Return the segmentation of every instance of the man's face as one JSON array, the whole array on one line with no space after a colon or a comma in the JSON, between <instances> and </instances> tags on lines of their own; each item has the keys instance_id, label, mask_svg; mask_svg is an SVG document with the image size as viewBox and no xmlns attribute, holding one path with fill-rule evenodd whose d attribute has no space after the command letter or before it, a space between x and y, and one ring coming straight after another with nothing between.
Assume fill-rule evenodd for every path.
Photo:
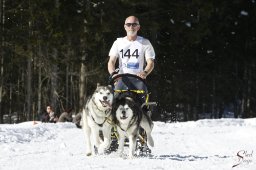
<instances>
[{"instance_id":1,"label":"man's face","mask_svg":"<svg viewBox=\"0 0 256 170\"><path fill-rule=\"evenodd\" d=\"M141 28L140 27L139 23L135 17L130 17L128 18L127 18L125 22L124 27L126 31L128 36L133 36L137 35L137 31Z\"/></svg>"}]
</instances>

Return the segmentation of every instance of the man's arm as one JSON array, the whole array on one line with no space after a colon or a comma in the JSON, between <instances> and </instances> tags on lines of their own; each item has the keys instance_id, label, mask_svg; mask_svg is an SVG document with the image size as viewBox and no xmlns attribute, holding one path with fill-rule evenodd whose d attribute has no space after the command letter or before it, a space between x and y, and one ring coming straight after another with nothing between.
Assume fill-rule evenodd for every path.
<instances>
[{"instance_id":1,"label":"man's arm","mask_svg":"<svg viewBox=\"0 0 256 170\"><path fill-rule=\"evenodd\" d=\"M108 70L109 74L112 74L115 70L115 66L117 58L112 56L110 56L108 63Z\"/></svg>"},{"instance_id":2,"label":"man's arm","mask_svg":"<svg viewBox=\"0 0 256 170\"><path fill-rule=\"evenodd\" d=\"M146 60L147 64L144 70L144 71L141 72L136 75L142 78L142 79L146 79L146 78L151 72L154 68L154 59L150 58L148 60L147 58L147 62Z\"/></svg>"},{"instance_id":3,"label":"man's arm","mask_svg":"<svg viewBox=\"0 0 256 170\"><path fill-rule=\"evenodd\" d=\"M150 74L154 68L154 60L152 58L148 58L150 59L147 59L146 63L147 62L146 68L145 66L144 73L145 71L147 75L146 76Z\"/></svg>"}]
</instances>

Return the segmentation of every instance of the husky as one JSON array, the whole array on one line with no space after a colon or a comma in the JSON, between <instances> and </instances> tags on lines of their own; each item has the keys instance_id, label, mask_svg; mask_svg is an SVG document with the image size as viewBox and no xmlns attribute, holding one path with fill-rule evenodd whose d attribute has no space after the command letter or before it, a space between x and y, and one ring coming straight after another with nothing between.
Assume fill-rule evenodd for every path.
<instances>
[{"instance_id":1,"label":"husky","mask_svg":"<svg viewBox=\"0 0 256 170\"><path fill-rule=\"evenodd\" d=\"M94 145L97 149L99 154L103 154L108 148L110 144L111 138L111 130L112 126L111 121L111 112L113 100L114 95L111 86L101 86L97 83L97 87L93 94L87 101L84 108L83 107L82 118L82 128L85 134L86 140L86 155L89 156L93 154L96 154L94 149ZM103 142L101 139L99 134L101 130L103 134Z\"/></svg>"},{"instance_id":2,"label":"husky","mask_svg":"<svg viewBox=\"0 0 256 170\"><path fill-rule=\"evenodd\" d=\"M137 137L138 137L140 127L141 127L146 131L147 139L148 144L152 147L154 146L154 142L152 137L151 134L153 126L153 123L147 114L144 113L139 105L132 97L127 96L120 99L117 99L114 105L112 112L113 120L117 126L117 131L119 135L119 143L118 152L121 157L123 154L124 147L125 137L128 137L129 141L129 152L128 156L129 158L133 158L135 153Z\"/></svg>"}]
</instances>

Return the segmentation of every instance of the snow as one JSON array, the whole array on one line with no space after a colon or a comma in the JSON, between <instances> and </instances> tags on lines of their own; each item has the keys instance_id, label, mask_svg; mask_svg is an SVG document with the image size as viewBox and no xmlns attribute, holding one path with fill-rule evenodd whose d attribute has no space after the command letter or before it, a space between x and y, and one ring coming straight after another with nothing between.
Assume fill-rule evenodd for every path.
<instances>
[{"instance_id":1,"label":"snow","mask_svg":"<svg viewBox=\"0 0 256 170\"><path fill-rule=\"evenodd\" d=\"M152 157L143 157L131 159L121 158L114 152L109 155L99 155L88 157L85 154L85 138L82 130L77 128L73 123L55 123L57 124L43 123L33 124L33 122L26 122L18 124L0 124L0 170L33 170L50 169L70 170L101 169L106 170L110 169L117 170L140 170L138 169L151 170L177 169L186 170L228 170L226 169L238 170L242 169L247 170L256 170L256 118L252 119L224 119L212 120L208 119L196 121L177 123L172 123L154 122L154 127L152 135L155 141L155 146L152 150ZM232 168L233 165L237 165L236 167Z\"/></svg>"},{"instance_id":2,"label":"snow","mask_svg":"<svg viewBox=\"0 0 256 170\"><path fill-rule=\"evenodd\" d=\"M247 11L243 10L239 13L244 16L248 16L249 15Z\"/></svg>"},{"instance_id":3,"label":"snow","mask_svg":"<svg viewBox=\"0 0 256 170\"><path fill-rule=\"evenodd\" d=\"M191 27L191 23L190 22L186 22L185 24L187 27Z\"/></svg>"}]
</instances>

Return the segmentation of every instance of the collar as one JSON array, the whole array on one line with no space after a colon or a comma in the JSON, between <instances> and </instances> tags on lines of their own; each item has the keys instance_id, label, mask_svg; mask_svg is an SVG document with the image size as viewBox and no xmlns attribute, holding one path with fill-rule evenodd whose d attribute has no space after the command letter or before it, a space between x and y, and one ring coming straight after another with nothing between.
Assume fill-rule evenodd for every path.
<instances>
[{"instance_id":1,"label":"collar","mask_svg":"<svg viewBox=\"0 0 256 170\"><path fill-rule=\"evenodd\" d=\"M127 129L125 131L120 125L120 123L118 123L118 126L122 131L127 132L130 127L134 124L136 120L135 115L133 115L132 119L129 121Z\"/></svg>"}]
</instances>

